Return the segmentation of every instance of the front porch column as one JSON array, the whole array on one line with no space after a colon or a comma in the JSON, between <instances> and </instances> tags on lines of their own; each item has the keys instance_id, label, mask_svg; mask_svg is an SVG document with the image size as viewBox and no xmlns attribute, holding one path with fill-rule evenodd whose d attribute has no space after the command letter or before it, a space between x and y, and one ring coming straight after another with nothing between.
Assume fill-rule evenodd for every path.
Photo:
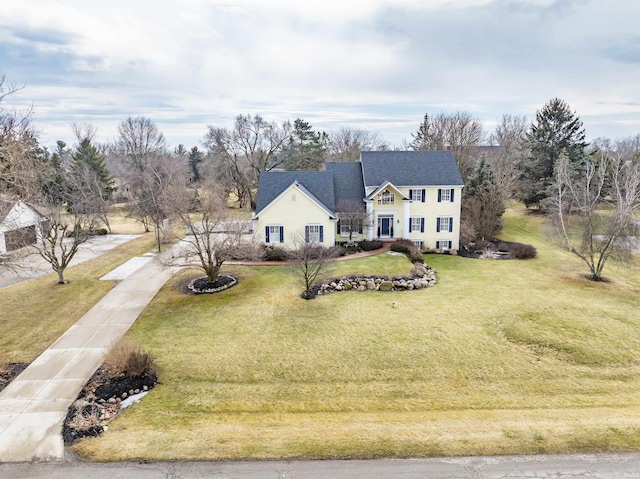
<instances>
[{"instance_id":1,"label":"front porch column","mask_svg":"<svg viewBox=\"0 0 640 479\"><path fill-rule=\"evenodd\" d=\"M410 211L410 201L403 201L403 211L402 238L409 238Z\"/></svg>"},{"instance_id":2,"label":"front porch column","mask_svg":"<svg viewBox=\"0 0 640 479\"><path fill-rule=\"evenodd\" d=\"M369 241L373 240L373 232L375 227L376 227L373 208L373 201L368 201L364 204L366 204L366 218L365 222L366 226L366 239Z\"/></svg>"}]
</instances>

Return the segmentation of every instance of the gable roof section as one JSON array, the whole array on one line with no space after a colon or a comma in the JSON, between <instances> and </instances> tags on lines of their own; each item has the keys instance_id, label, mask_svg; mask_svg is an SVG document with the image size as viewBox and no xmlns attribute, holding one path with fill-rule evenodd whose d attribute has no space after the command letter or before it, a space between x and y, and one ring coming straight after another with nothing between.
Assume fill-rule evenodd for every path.
<instances>
[{"instance_id":1,"label":"gable roof section","mask_svg":"<svg viewBox=\"0 0 640 479\"><path fill-rule=\"evenodd\" d=\"M362 203L365 196L365 192L362 174L362 166L360 162L328 162L325 166L327 172L333 174L333 179L335 191L335 204L337 205L341 200L346 201Z\"/></svg>"},{"instance_id":2,"label":"gable roof section","mask_svg":"<svg viewBox=\"0 0 640 479\"><path fill-rule=\"evenodd\" d=\"M393 190L396 194L400 196L402 200L409 200L409 198L405 195L394 185L390 181L385 181L385 182L369 194L366 198L366 200L371 200L385 189L389 189Z\"/></svg>"},{"instance_id":3,"label":"gable roof section","mask_svg":"<svg viewBox=\"0 0 640 479\"><path fill-rule=\"evenodd\" d=\"M265 172L261 173L259 181L255 216L257 216L287 189L297 182L299 188L313 200L326 210L332 215L335 213L335 194L333 178L333 174L329 172L303 171L288 171L284 172Z\"/></svg>"},{"instance_id":4,"label":"gable roof section","mask_svg":"<svg viewBox=\"0 0 640 479\"><path fill-rule=\"evenodd\" d=\"M361 156L364 183L366 187L377 187L385 182L389 182L398 187L417 186L464 186L462 179L451 151L362 151Z\"/></svg>"}]
</instances>

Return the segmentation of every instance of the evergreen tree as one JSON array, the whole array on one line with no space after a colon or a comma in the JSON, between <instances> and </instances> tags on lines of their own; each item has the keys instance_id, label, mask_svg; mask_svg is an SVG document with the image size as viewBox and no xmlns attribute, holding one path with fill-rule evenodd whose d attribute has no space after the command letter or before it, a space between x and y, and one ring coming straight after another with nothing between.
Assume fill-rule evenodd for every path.
<instances>
[{"instance_id":1,"label":"evergreen tree","mask_svg":"<svg viewBox=\"0 0 640 479\"><path fill-rule=\"evenodd\" d=\"M285 150L285 168L290 171L299 170L319 170L326 160L328 149L328 135L324 132L315 132L310 124L299 118L294 121L294 127Z\"/></svg>"},{"instance_id":2,"label":"evergreen tree","mask_svg":"<svg viewBox=\"0 0 640 479\"><path fill-rule=\"evenodd\" d=\"M201 177L198 167L203 160L203 154L199 151L197 146L191 149L188 155L188 163L189 169L191 173L191 181L195 183L200 181Z\"/></svg>"},{"instance_id":3,"label":"evergreen tree","mask_svg":"<svg viewBox=\"0 0 640 479\"><path fill-rule=\"evenodd\" d=\"M493 166L483 157L478 164L472 171L465 184L462 201L462 219L474 227L476 238L492 239L502 228L502 216L505 210L505 202L503 193L499 187Z\"/></svg>"},{"instance_id":4,"label":"evergreen tree","mask_svg":"<svg viewBox=\"0 0 640 479\"><path fill-rule=\"evenodd\" d=\"M59 206L65 202L68 196L69 185L66 179L65 170L65 164L70 152L63 140L56 141L56 149L53 154L49 157L49 162L50 174L48 180L45 184L43 190L48 203L52 205Z\"/></svg>"},{"instance_id":5,"label":"evergreen tree","mask_svg":"<svg viewBox=\"0 0 640 479\"><path fill-rule=\"evenodd\" d=\"M100 189L101 195L105 200L110 200L115 189L115 179L110 175L105 163L104 158L93 144L89 137L85 137L80 140L72 157L74 161L73 169L78 170L86 168L94 174Z\"/></svg>"},{"instance_id":6,"label":"evergreen tree","mask_svg":"<svg viewBox=\"0 0 640 479\"><path fill-rule=\"evenodd\" d=\"M562 153L566 154L572 164L579 164L584 161L584 151L587 144L585 140L585 131L579 117L572 112L568 104L561 99L555 98L545 104L543 108L539 110L527 136L531 154L529 158L520 165L520 193L516 196L528 207L533 206L544 207L544 201L550 196L550 188L553 182L555 166Z\"/></svg>"}]
</instances>

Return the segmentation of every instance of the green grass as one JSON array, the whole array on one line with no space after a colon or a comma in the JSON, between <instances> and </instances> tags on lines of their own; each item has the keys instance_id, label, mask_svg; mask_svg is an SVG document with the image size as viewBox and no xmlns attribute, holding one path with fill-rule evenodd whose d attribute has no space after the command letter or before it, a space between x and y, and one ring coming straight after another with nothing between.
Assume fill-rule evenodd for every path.
<instances>
[{"instance_id":1,"label":"green grass","mask_svg":"<svg viewBox=\"0 0 640 479\"><path fill-rule=\"evenodd\" d=\"M153 250L153 236L149 234L126 243L93 260L70 267L65 271L65 278L70 282L65 285L57 285L57 275L53 273L9 286L0 289L0 365L9 362L31 362L56 340L114 286L111 281L99 281L99 278L132 257Z\"/></svg>"},{"instance_id":2,"label":"green grass","mask_svg":"<svg viewBox=\"0 0 640 479\"><path fill-rule=\"evenodd\" d=\"M640 314L640 276L637 269L610 264L605 270L612 282L595 284L583 278L584 265L546 240L542 218L509 210L503 239L532 243L538 250L538 259L520 261L484 261L444 255L427 255L427 262L439 272L437 286L412 292L342 292L307 301L298 298L302 288L283 267L223 267L241 278L238 286L216 295L183 296L176 285L197 271L186 272L167 283L128 334L152 353L159 363L161 383L138 405L123 412L102 437L81 441L74 450L93 460L125 460L376 457L640 450ZM404 256L383 255L338 263L332 275L358 273L407 274L411 266Z\"/></svg>"}]
</instances>

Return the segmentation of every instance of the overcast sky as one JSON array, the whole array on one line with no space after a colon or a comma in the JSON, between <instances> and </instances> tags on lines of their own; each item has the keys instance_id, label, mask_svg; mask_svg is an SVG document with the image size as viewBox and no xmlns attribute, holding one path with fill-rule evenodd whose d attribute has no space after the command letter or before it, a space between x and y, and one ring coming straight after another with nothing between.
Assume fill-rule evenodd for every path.
<instances>
[{"instance_id":1,"label":"overcast sky","mask_svg":"<svg viewBox=\"0 0 640 479\"><path fill-rule=\"evenodd\" d=\"M171 145L200 146L208 125L231 126L236 114L260 114L267 120L281 121L301 117L320 130L331 131L343 126L374 130L391 145L399 145L416 130L424 114L465 110L482 120L489 131L504 113L526 115L529 120L552 97L564 98L582 119L589 139L604 135L612 138L640 134L640 1L636 0L305 0L107 0L0 0L0 67L8 81L26 86L5 105L21 108L33 104L35 121L45 145L53 145L58 138L73 143L71 124L89 122L98 127L97 141L115 138L118 123L130 116L147 116L157 124Z\"/></svg>"}]
</instances>

